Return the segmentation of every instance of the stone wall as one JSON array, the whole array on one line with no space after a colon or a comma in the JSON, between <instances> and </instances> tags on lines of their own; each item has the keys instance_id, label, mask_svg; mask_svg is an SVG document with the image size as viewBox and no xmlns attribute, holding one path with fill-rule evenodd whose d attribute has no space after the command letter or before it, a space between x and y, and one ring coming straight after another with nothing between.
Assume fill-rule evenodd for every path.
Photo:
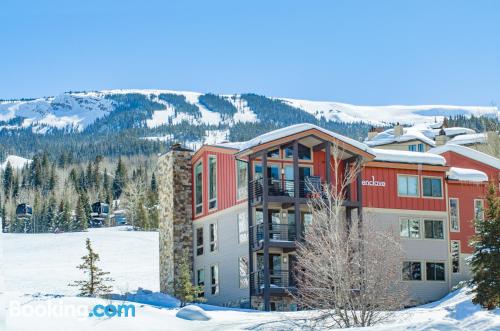
<instances>
[{"instance_id":1,"label":"stone wall","mask_svg":"<svg viewBox=\"0 0 500 331\"><path fill-rule=\"evenodd\" d=\"M159 158L156 172L158 180L158 186L160 206L159 239L160 291L173 295L178 272L179 261L183 254L188 254L188 258L190 270L192 270L193 257L192 208L192 177L191 164L192 152L187 150L179 149L181 150L172 150Z\"/></svg>"}]
</instances>

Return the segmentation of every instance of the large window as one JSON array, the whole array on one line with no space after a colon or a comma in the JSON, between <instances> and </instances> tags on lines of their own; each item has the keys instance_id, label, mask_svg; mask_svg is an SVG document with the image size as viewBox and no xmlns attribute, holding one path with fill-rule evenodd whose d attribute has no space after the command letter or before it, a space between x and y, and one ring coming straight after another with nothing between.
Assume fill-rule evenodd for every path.
<instances>
[{"instance_id":1,"label":"large window","mask_svg":"<svg viewBox=\"0 0 500 331\"><path fill-rule=\"evenodd\" d=\"M420 238L420 221L419 219L407 218L401 218L400 221L400 236L404 238L411 238L413 239Z\"/></svg>"},{"instance_id":2,"label":"large window","mask_svg":"<svg viewBox=\"0 0 500 331\"><path fill-rule=\"evenodd\" d=\"M484 200L480 199L475 199L474 202L474 215L476 220L484 220Z\"/></svg>"},{"instance_id":3,"label":"large window","mask_svg":"<svg viewBox=\"0 0 500 331\"><path fill-rule=\"evenodd\" d=\"M248 276L248 269L249 271L248 262L248 257L246 256L242 256L244 257L239 257L239 286L241 289L248 288L249 281Z\"/></svg>"},{"instance_id":4,"label":"large window","mask_svg":"<svg viewBox=\"0 0 500 331\"><path fill-rule=\"evenodd\" d=\"M439 220L424 220L424 226L425 238L428 239L444 239L444 228L443 221Z\"/></svg>"},{"instance_id":5,"label":"large window","mask_svg":"<svg viewBox=\"0 0 500 331\"><path fill-rule=\"evenodd\" d=\"M212 223L210 224L209 225L209 230L210 248L210 252L213 252L217 250L218 249L218 245L217 240L218 240L217 235L217 223Z\"/></svg>"},{"instance_id":6,"label":"large window","mask_svg":"<svg viewBox=\"0 0 500 331\"><path fill-rule=\"evenodd\" d=\"M203 255L204 248L203 235L203 227L200 227L196 229L196 255L198 256Z\"/></svg>"},{"instance_id":7,"label":"large window","mask_svg":"<svg viewBox=\"0 0 500 331\"><path fill-rule=\"evenodd\" d=\"M212 209L217 208L217 161L216 156L209 156L208 161L208 172L209 181L208 185L209 191L208 189L209 197L209 209Z\"/></svg>"},{"instance_id":8,"label":"large window","mask_svg":"<svg viewBox=\"0 0 500 331\"><path fill-rule=\"evenodd\" d=\"M452 272L454 273L459 273L460 271L460 241L454 241L456 240L452 241L451 242L451 252Z\"/></svg>"},{"instance_id":9,"label":"large window","mask_svg":"<svg viewBox=\"0 0 500 331\"><path fill-rule=\"evenodd\" d=\"M239 243L243 243L248 241L248 220L247 213L242 212L244 213L239 213L237 214L238 226L238 239Z\"/></svg>"},{"instance_id":10,"label":"large window","mask_svg":"<svg viewBox=\"0 0 500 331\"><path fill-rule=\"evenodd\" d=\"M298 144L298 156L300 160L312 160L312 157L311 148L308 147L301 144ZM284 148L285 158L293 158L293 145L290 145Z\"/></svg>"},{"instance_id":11,"label":"large window","mask_svg":"<svg viewBox=\"0 0 500 331\"><path fill-rule=\"evenodd\" d=\"M444 281L445 279L445 264L441 263L427 262L426 265L426 280L431 281Z\"/></svg>"},{"instance_id":12,"label":"large window","mask_svg":"<svg viewBox=\"0 0 500 331\"><path fill-rule=\"evenodd\" d=\"M458 198L450 198L449 200L449 204L450 224L450 230L454 232L460 231L459 207L459 202Z\"/></svg>"},{"instance_id":13,"label":"large window","mask_svg":"<svg viewBox=\"0 0 500 331\"><path fill-rule=\"evenodd\" d=\"M428 177L423 177L422 183L423 187L423 196L426 197L441 197L443 196L442 191L442 179L440 178Z\"/></svg>"},{"instance_id":14,"label":"large window","mask_svg":"<svg viewBox=\"0 0 500 331\"><path fill-rule=\"evenodd\" d=\"M403 280L410 281L418 280L422 280L422 276L421 263L419 262L414 262L408 261L410 262L403 262L403 267L402 276Z\"/></svg>"},{"instance_id":15,"label":"large window","mask_svg":"<svg viewBox=\"0 0 500 331\"><path fill-rule=\"evenodd\" d=\"M199 286L200 287L202 291L198 294L198 297L204 297L205 281L205 276L204 269L198 269L197 272L197 286Z\"/></svg>"},{"instance_id":16,"label":"large window","mask_svg":"<svg viewBox=\"0 0 500 331\"><path fill-rule=\"evenodd\" d=\"M210 267L211 287L211 294L213 295L217 295L219 292L219 272L218 265L213 265Z\"/></svg>"},{"instance_id":17,"label":"large window","mask_svg":"<svg viewBox=\"0 0 500 331\"><path fill-rule=\"evenodd\" d=\"M237 173L237 200L240 200L246 198L248 193L248 187L247 189L248 182L247 163L239 160L236 161Z\"/></svg>"},{"instance_id":18,"label":"large window","mask_svg":"<svg viewBox=\"0 0 500 331\"><path fill-rule=\"evenodd\" d=\"M194 173L195 187L195 213L198 214L202 212L203 210L203 190L202 192L203 184L203 166L202 162L200 162L195 165Z\"/></svg>"},{"instance_id":19,"label":"large window","mask_svg":"<svg viewBox=\"0 0 500 331\"><path fill-rule=\"evenodd\" d=\"M411 197L417 197L419 196L418 181L418 176L404 175L398 175L398 195L400 196Z\"/></svg>"}]
</instances>

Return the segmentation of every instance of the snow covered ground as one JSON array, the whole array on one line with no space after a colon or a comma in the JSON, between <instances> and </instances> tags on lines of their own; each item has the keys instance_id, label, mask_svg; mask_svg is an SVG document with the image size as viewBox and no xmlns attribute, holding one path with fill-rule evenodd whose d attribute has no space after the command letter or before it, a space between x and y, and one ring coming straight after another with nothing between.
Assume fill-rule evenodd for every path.
<instances>
[{"instance_id":1,"label":"snow covered ground","mask_svg":"<svg viewBox=\"0 0 500 331\"><path fill-rule=\"evenodd\" d=\"M175 299L158 292L158 234L153 232L136 232L126 231L126 226L106 229L92 229L88 232L61 234L1 234L0 259L4 278L0 278L0 302L5 302L7 310L0 309L0 329L15 330L135 330L299 330L305 328L303 320L310 312L269 313L227 309L208 305L199 305L211 320L197 321L183 319L176 316L179 311ZM500 310L488 312L471 303L471 295L463 289L449 295L438 302L398 312L388 323L370 328L370 330L500 330ZM85 254L84 243L87 236L91 239L94 247L101 257L101 267L114 278L114 300L76 297L76 289L66 284L81 277L81 272L74 267L80 262L80 257ZM96 304L108 305L112 305L135 304L135 317L92 317L88 314ZM140 290L134 295L129 295L125 292L133 292L140 287L149 290Z\"/></svg>"}]
</instances>

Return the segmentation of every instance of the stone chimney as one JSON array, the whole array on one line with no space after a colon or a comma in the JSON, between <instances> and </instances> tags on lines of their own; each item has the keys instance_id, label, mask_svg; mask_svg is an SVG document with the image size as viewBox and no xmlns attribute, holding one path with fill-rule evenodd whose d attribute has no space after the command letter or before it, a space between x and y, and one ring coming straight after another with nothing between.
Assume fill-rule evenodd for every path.
<instances>
[{"instance_id":1,"label":"stone chimney","mask_svg":"<svg viewBox=\"0 0 500 331\"><path fill-rule=\"evenodd\" d=\"M174 296L175 282L179 274L179 261L187 252L190 269L192 271L193 259L192 208L192 168L191 163L192 155L192 151L183 147L179 144L174 144L169 152L159 157L157 164L156 172L158 180L159 206L160 219L159 224L159 247L160 291Z\"/></svg>"},{"instance_id":2,"label":"stone chimney","mask_svg":"<svg viewBox=\"0 0 500 331\"><path fill-rule=\"evenodd\" d=\"M404 131L403 130L403 126L398 122L394 127L394 135L395 137L399 137L403 135Z\"/></svg>"},{"instance_id":3,"label":"stone chimney","mask_svg":"<svg viewBox=\"0 0 500 331\"><path fill-rule=\"evenodd\" d=\"M441 128L438 135L435 138L436 146L440 146L445 144L448 142L449 138L446 134L446 133L444 129L445 128Z\"/></svg>"}]
</instances>

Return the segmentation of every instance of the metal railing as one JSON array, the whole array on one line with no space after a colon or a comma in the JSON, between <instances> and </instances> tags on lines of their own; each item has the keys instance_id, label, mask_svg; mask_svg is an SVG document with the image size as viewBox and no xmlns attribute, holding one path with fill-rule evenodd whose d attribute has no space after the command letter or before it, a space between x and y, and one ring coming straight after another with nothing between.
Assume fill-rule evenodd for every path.
<instances>
[{"instance_id":1,"label":"metal railing","mask_svg":"<svg viewBox=\"0 0 500 331\"><path fill-rule=\"evenodd\" d=\"M293 180L269 178L258 178L249 182L250 201L255 202L261 201L264 190L264 181L267 181L268 189L268 196L296 197L295 188L295 181ZM322 193L323 189L323 184L320 179L320 177L314 176L309 176L304 179L299 181L298 190L298 197L303 198L310 198Z\"/></svg>"},{"instance_id":2,"label":"metal railing","mask_svg":"<svg viewBox=\"0 0 500 331\"><path fill-rule=\"evenodd\" d=\"M271 223L269 226L269 240L290 241L295 241L297 238L297 233L295 224L278 224ZM253 247L257 247L261 244L259 243L264 240L264 226L262 223L250 227L249 229L251 241Z\"/></svg>"},{"instance_id":3,"label":"metal railing","mask_svg":"<svg viewBox=\"0 0 500 331\"><path fill-rule=\"evenodd\" d=\"M293 272L289 270L279 269L280 270L270 269L269 272L270 288L276 289L274 288L288 289L293 288L296 286L294 277ZM260 270L254 272L250 274L250 278L251 290L253 294L259 294L263 293L264 289L264 270Z\"/></svg>"}]
</instances>

